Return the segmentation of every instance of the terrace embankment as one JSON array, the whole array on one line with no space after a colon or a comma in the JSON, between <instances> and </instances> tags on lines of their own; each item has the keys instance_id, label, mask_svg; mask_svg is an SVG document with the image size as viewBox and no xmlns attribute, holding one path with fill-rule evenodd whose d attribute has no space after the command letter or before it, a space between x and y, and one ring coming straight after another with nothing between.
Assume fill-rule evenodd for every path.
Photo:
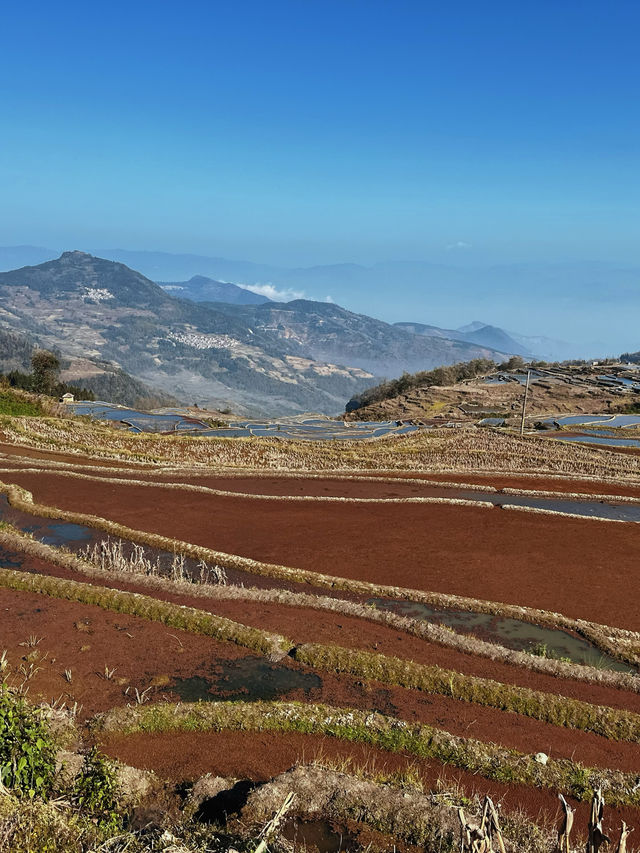
<instances>
[{"instance_id":1,"label":"terrace embankment","mask_svg":"<svg viewBox=\"0 0 640 853\"><path fill-rule=\"evenodd\" d=\"M174 484L182 483L249 494L366 497L410 497L429 493L429 482L475 484L491 489L517 488L521 489L590 494L605 494L640 497L640 484L625 483L621 478L614 479L533 473L522 474L479 471L475 472L455 471L444 473L440 471L418 470L379 469L317 474L310 471L289 472L264 469L247 472L227 470L213 474L209 467L168 467L139 462L95 458L80 454L68 454L0 443L0 467L22 468L30 465L57 466L93 475L111 476Z\"/></svg>"},{"instance_id":2,"label":"terrace embankment","mask_svg":"<svg viewBox=\"0 0 640 853\"><path fill-rule=\"evenodd\" d=\"M469 703L457 698L414 690L302 665L288 659L275 665L235 645L202 638L137 617L107 614L101 608L29 593L1 590L0 603L7 615L4 638L17 680L22 680L21 660L33 664L34 673L27 678L32 698L58 696L83 703L83 715L133 701L136 688L140 694L149 687L167 697L180 695L180 685L197 679L200 698L287 698L365 710L373 708L409 722L427 723L462 737L472 737L531 754L541 750L555 757L579 761L589 766L606 766L633 773L640 761L640 743L614 742L588 732L559 727L517 714ZM106 675L105 668L119 670L117 677ZM44 638L36 643L30 641L31 636ZM68 669L73 676L64 678Z\"/></svg>"},{"instance_id":3,"label":"terrace embankment","mask_svg":"<svg viewBox=\"0 0 640 853\"><path fill-rule=\"evenodd\" d=\"M117 584L120 589L155 597L181 605L198 608L262 630L283 634L294 643L335 643L346 648L361 649L454 671L568 697L590 703L628 710L640 713L640 693L594 683L589 683L533 671L524 667L493 660L439 645L406 633L393 627L371 622L363 618L301 606L291 606L260 600L213 598L158 589L124 578ZM11 554L11 559L18 561L20 570L41 573L74 580L86 580L74 572L27 555ZM37 633L38 616L32 626L22 621L17 628L16 635ZM91 577L91 583L114 586L113 579ZM177 648L176 654L184 654Z\"/></svg>"},{"instance_id":4,"label":"terrace embankment","mask_svg":"<svg viewBox=\"0 0 640 853\"><path fill-rule=\"evenodd\" d=\"M283 735L266 732L244 732L230 731L193 733L175 732L161 734L101 735L100 746L108 754L128 764L157 772L160 776L175 780L194 779L207 772L225 777L263 782L299 763L346 761L354 766L363 768L369 774L394 775L408 771L419 779L427 790L462 789L467 796L488 794L501 805L502 812L521 811L534 820L541 822L558 821L560 810L556 792L514 784L505 784L429 760L418 760L411 756L389 752L358 743L343 743L329 737L291 733ZM631 807L607 808L606 823L614 827L622 818L633 825L640 821L639 810ZM587 825L588 803L574 803L577 825Z\"/></svg>"},{"instance_id":5,"label":"terrace embankment","mask_svg":"<svg viewBox=\"0 0 640 853\"><path fill-rule=\"evenodd\" d=\"M3 418L0 425L5 441L24 447L37 448L62 454L83 454L94 458L132 460L157 464L251 471L258 469L266 471L377 471L508 472L518 475L523 472L575 477L590 476L640 482L640 457L613 453L605 449L547 440L536 435L520 437L512 433L470 428L458 430L435 429L380 441L307 441L249 438L245 439L203 438L189 439L176 435L133 434L92 423L31 417L27 418Z\"/></svg>"},{"instance_id":6,"label":"terrace embankment","mask_svg":"<svg viewBox=\"0 0 640 853\"><path fill-rule=\"evenodd\" d=\"M68 478L49 471L30 473L16 471L10 479L32 491L36 501L69 510L95 514L133 527L260 560L352 578L532 606L635 630L640 629L640 616L628 594L628 579L635 574L639 550L636 525L443 504L378 504L257 501L250 498L221 496L130 484Z\"/></svg>"},{"instance_id":7,"label":"terrace embankment","mask_svg":"<svg viewBox=\"0 0 640 853\"><path fill-rule=\"evenodd\" d=\"M613 495L640 497L640 485L626 484L620 480L609 480L590 477L553 476L536 473L524 475L486 472L470 473L456 471L451 473L433 472L393 472L392 476L400 479L413 478L422 478L434 481L474 484L500 489L511 488L530 490L595 494L607 493ZM381 472L373 472L369 475L362 471L361 476L381 476Z\"/></svg>"},{"instance_id":8,"label":"terrace embankment","mask_svg":"<svg viewBox=\"0 0 640 853\"><path fill-rule=\"evenodd\" d=\"M98 466L107 469L122 466L123 461L116 459L95 458L82 453L67 453L27 446L18 446L0 441L0 453L8 461L17 457L56 463L68 463L77 466ZM124 464L137 471L152 471L156 467L152 463L127 460Z\"/></svg>"}]
</instances>

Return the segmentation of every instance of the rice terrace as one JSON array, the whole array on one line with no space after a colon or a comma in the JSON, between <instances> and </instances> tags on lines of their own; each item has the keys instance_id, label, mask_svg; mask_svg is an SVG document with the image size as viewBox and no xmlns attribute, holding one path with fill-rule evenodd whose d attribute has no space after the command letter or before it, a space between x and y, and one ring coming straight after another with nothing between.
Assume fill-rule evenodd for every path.
<instances>
[{"instance_id":1,"label":"rice terrace","mask_svg":"<svg viewBox=\"0 0 640 853\"><path fill-rule=\"evenodd\" d=\"M34 1L3 6L0 246L0 853L640 853L640 113L638 103L639 0L556 1L280 0L79 3Z\"/></svg>"},{"instance_id":2,"label":"rice terrace","mask_svg":"<svg viewBox=\"0 0 640 853\"><path fill-rule=\"evenodd\" d=\"M276 437L221 437L131 432L59 411L58 417L2 416L0 454L2 665L7 694L43 708L65 749L56 759L72 775L89 754L117 769L127 830L170 821L175 845L181 833L228 832L247 845L266 827L270 849L466 850L555 851L564 825L563 850L593 844L600 829L615 839L640 823L640 617L629 589L638 558L640 455L493 429L440 427L370 440L298 440ZM89 832L78 823L67 833Z\"/></svg>"}]
</instances>

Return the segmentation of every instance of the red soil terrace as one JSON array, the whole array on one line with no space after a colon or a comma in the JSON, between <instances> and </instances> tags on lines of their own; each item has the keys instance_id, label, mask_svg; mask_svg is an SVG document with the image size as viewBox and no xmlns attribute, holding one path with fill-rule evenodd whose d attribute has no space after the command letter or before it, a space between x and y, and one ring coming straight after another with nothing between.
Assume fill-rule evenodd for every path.
<instances>
[{"instance_id":1,"label":"red soil terrace","mask_svg":"<svg viewBox=\"0 0 640 853\"><path fill-rule=\"evenodd\" d=\"M309 608L255 601L215 599L194 595L171 593L131 581L118 582L118 588L205 610L231 619L242 624L249 625L287 637L294 643L317 643L332 644L410 660L427 665L434 665L467 674L577 699L581 701L640 712L640 693L546 674L435 644L390 627L352 616ZM113 586L114 582L90 577L26 556L20 569L98 585ZM28 631L25 621L20 622L16 629L16 638L23 633L37 633L38 618ZM100 608L87 608L100 614Z\"/></svg>"},{"instance_id":2,"label":"red soil terrace","mask_svg":"<svg viewBox=\"0 0 640 853\"><path fill-rule=\"evenodd\" d=\"M640 629L640 613L628 591L628 579L635 575L640 549L636 526L529 513L439 504L363 504L262 501L116 483L73 479L49 472L29 473L17 472L4 476L32 491L36 501L69 510L95 514L133 527L260 560L379 583L451 593L542 608L635 630Z\"/></svg>"},{"instance_id":3,"label":"red soil terrace","mask_svg":"<svg viewBox=\"0 0 640 853\"><path fill-rule=\"evenodd\" d=\"M134 617L125 616L95 607L30 593L0 590L0 610L3 614L3 643L15 672L22 659L36 651L39 670L29 682L31 699L63 697L83 704L83 717L135 700L132 694L123 693L127 686L141 690L154 686L155 700L172 695L170 681L195 675L212 678L221 662L257 656L251 651ZM323 703L337 707L373 709L410 721L430 724L458 735L490 741L528 753L543 751L558 757L573 758L588 766L608 766L633 772L640 764L640 743L613 742L593 734L561 728L509 712L503 712L443 696L433 695L306 667L286 658L280 665L302 673L316 673L322 682L305 693L295 689L279 697ZM25 645L31 635L44 638L35 648ZM105 666L117 669L112 680L104 677ZM65 681L64 670L72 669L72 682ZM637 702L636 694L627 697Z\"/></svg>"},{"instance_id":4,"label":"red soil terrace","mask_svg":"<svg viewBox=\"0 0 640 853\"><path fill-rule=\"evenodd\" d=\"M427 788L461 786L467 795L490 795L506 812L521 810L532 819L557 822L560 812L557 795L552 791L488 781L481 777L432 761L421 761L409 756L384 751L355 743L344 743L328 737L310 735L236 732L210 733L188 733L176 732L167 734L108 736L101 739L100 746L108 754L126 763L157 772L161 777L175 780L196 779L204 773L263 782L299 763L307 763L315 759L332 761L352 758L354 765L364 766L371 772L391 773L410 769L416 772ZM618 828L621 818L632 824L640 821L640 810L626 807L621 809L606 808L604 825ZM576 825L585 826L588 819L588 804L568 799L577 808Z\"/></svg>"}]
</instances>

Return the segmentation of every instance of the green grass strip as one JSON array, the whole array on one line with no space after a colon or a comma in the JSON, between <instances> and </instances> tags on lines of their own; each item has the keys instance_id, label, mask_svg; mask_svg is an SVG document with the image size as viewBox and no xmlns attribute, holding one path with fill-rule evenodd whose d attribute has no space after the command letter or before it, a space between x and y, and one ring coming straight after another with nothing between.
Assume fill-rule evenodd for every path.
<instances>
[{"instance_id":1,"label":"green grass strip","mask_svg":"<svg viewBox=\"0 0 640 853\"><path fill-rule=\"evenodd\" d=\"M349 674L390 684L454 698L503 711L509 711L554 725L597 734L611 740L640 742L640 715L633 712L596 705L563 696L449 670L433 665L424 665L412 661L356 649L310 643L295 648L295 660L317 669Z\"/></svg>"},{"instance_id":2,"label":"green grass strip","mask_svg":"<svg viewBox=\"0 0 640 853\"><path fill-rule=\"evenodd\" d=\"M291 647L293 643L279 635L273 634L197 609L168 602L140 594L44 575L16 571L9 569L0 569L0 587L46 595L52 597L83 603L161 623L174 628L211 637L224 642L230 642L268 656L275 655L281 658Z\"/></svg>"},{"instance_id":3,"label":"green grass strip","mask_svg":"<svg viewBox=\"0 0 640 853\"><path fill-rule=\"evenodd\" d=\"M526 754L491 743L460 737L424 724L413 724L375 712L290 702L207 702L194 704L162 704L117 708L95 718L92 726L99 731L118 734L223 731L298 733L321 735L364 744L387 751L408 754L421 759L433 759L494 781L557 790L581 800L589 800L595 788L602 786L611 805L640 806L640 792L637 775L603 768L587 768L571 760L550 758L545 766Z\"/></svg>"}]
</instances>

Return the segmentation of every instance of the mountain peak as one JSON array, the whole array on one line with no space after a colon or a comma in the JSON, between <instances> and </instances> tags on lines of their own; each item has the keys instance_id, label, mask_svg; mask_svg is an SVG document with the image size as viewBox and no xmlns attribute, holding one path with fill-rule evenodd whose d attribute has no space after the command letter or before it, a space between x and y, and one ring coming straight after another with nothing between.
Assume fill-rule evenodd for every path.
<instances>
[{"instance_id":1,"label":"mountain peak","mask_svg":"<svg viewBox=\"0 0 640 853\"><path fill-rule=\"evenodd\" d=\"M473 333L491 325L481 321L475 320L471 322L471 323L457 328L456 332L457 331L464 333Z\"/></svg>"},{"instance_id":2,"label":"mountain peak","mask_svg":"<svg viewBox=\"0 0 640 853\"><path fill-rule=\"evenodd\" d=\"M234 304L256 305L270 302L268 297L253 292L230 282L216 280L203 275L194 275L188 281L157 282L166 292L179 291L180 298L187 299L197 302L220 302Z\"/></svg>"},{"instance_id":3,"label":"mountain peak","mask_svg":"<svg viewBox=\"0 0 640 853\"><path fill-rule=\"evenodd\" d=\"M213 283L218 284L218 281L206 276L202 275L193 275L188 281L189 284L204 284Z\"/></svg>"},{"instance_id":4,"label":"mountain peak","mask_svg":"<svg viewBox=\"0 0 640 853\"><path fill-rule=\"evenodd\" d=\"M59 260L74 260L91 259L94 257L90 254L79 250L73 250L71 251L66 251L61 254Z\"/></svg>"}]
</instances>

